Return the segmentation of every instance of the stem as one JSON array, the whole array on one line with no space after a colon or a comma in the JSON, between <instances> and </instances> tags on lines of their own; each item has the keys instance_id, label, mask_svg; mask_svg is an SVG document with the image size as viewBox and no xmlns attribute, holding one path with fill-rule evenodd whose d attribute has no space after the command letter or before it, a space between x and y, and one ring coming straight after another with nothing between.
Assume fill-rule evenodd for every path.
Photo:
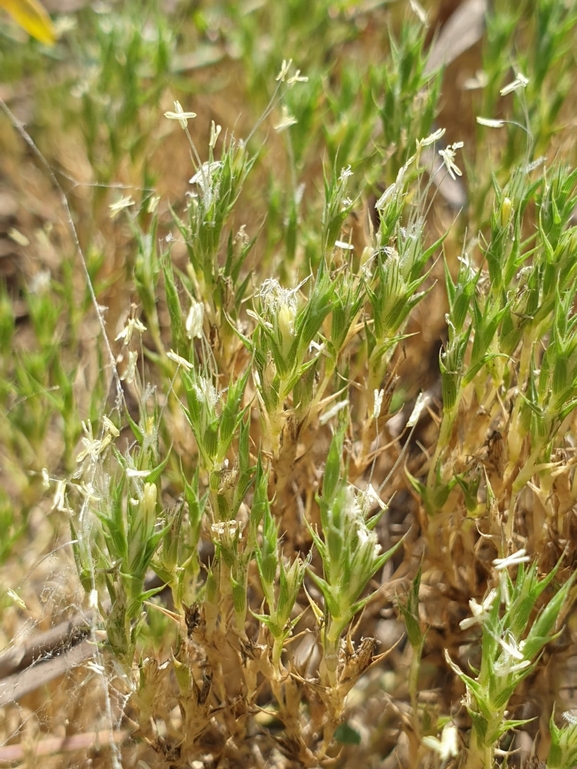
<instances>
[{"instance_id":1,"label":"stem","mask_svg":"<svg viewBox=\"0 0 577 769\"><path fill-rule=\"evenodd\" d=\"M273 648L272 653L272 660L273 666L280 679L281 675L281 665L282 653L284 646L285 635L279 636L274 636Z\"/></svg>"},{"instance_id":2,"label":"stem","mask_svg":"<svg viewBox=\"0 0 577 769\"><path fill-rule=\"evenodd\" d=\"M338 686L338 674L339 652L340 640L342 631L347 623L341 618L337 618L331 617L329 625L324 634L323 643L323 649L324 675L321 675L323 685L335 690Z\"/></svg>"},{"instance_id":3,"label":"stem","mask_svg":"<svg viewBox=\"0 0 577 769\"><path fill-rule=\"evenodd\" d=\"M535 472L537 461L541 453L543 447L541 443L535 447L525 462L523 468L512 483L511 494L509 504L508 517L505 529L507 541L511 541L513 536L513 528L515 507L517 496ZM504 480L509 480L510 476Z\"/></svg>"},{"instance_id":4,"label":"stem","mask_svg":"<svg viewBox=\"0 0 577 769\"><path fill-rule=\"evenodd\" d=\"M413 729L418 742L420 743L421 737L421 726L418 708L418 678L419 674L422 650L422 644L417 647L412 647L412 654L409 671L408 686L412 711Z\"/></svg>"},{"instance_id":5,"label":"stem","mask_svg":"<svg viewBox=\"0 0 577 769\"><path fill-rule=\"evenodd\" d=\"M466 764L464 769L492 769L493 763L494 748L480 743L477 734L473 728L471 736L469 751Z\"/></svg>"},{"instance_id":6,"label":"stem","mask_svg":"<svg viewBox=\"0 0 577 769\"><path fill-rule=\"evenodd\" d=\"M301 427L301 432L303 432L312 420L312 419L316 417L319 409L319 404L328 385L331 381L336 368L336 360L331 359L326 365L325 373L310 404L306 408L306 412Z\"/></svg>"},{"instance_id":7,"label":"stem","mask_svg":"<svg viewBox=\"0 0 577 769\"><path fill-rule=\"evenodd\" d=\"M437 465L443 452L449 443L455 421L458 411L460 400L460 395L459 393L453 410L444 412L440 428L439 436L433 457L430 464L427 479L427 487L429 491L434 488L436 480L436 471Z\"/></svg>"}]
</instances>

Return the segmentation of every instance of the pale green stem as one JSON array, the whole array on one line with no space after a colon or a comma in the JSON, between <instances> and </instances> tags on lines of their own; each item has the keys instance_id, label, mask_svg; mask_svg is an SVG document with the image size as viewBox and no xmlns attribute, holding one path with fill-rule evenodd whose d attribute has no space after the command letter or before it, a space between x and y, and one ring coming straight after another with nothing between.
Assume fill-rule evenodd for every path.
<instances>
[{"instance_id":1,"label":"pale green stem","mask_svg":"<svg viewBox=\"0 0 577 769\"><path fill-rule=\"evenodd\" d=\"M408 686L413 718L413 730L419 742L421 738L421 726L418 708L418 679L420 667L422 650L422 644L418 647L412 647L412 654L409 671Z\"/></svg>"},{"instance_id":2,"label":"pale green stem","mask_svg":"<svg viewBox=\"0 0 577 769\"><path fill-rule=\"evenodd\" d=\"M443 415L440 429L439 436L434 454L430 464L427 479L427 487L429 490L435 487L436 479L436 470L439 459L449 443L458 411L461 397L461 391L459 391L454 408L450 411L445 411Z\"/></svg>"},{"instance_id":3,"label":"pale green stem","mask_svg":"<svg viewBox=\"0 0 577 769\"><path fill-rule=\"evenodd\" d=\"M317 415L318 406L331 379L336 367L336 361L330 360L327 364L324 377L320 383L312 400L307 406L305 403L306 413L301 428L302 433L313 417Z\"/></svg>"},{"instance_id":4,"label":"pale green stem","mask_svg":"<svg viewBox=\"0 0 577 769\"><path fill-rule=\"evenodd\" d=\"M465 769L493 769L494 747L481 744L474 730L472 730L469 750Z\"/></svg>"},{"instance_id":5,"label":"pale green stem","mask_svg":"<svg viewBox=\"0 0 577 769\"><path fill-rule=\"evenodd\" d=\"M274 640L272 654L272 662L275 670L281 678L281 663L282 653L284 646L284 642L285 638L283 634L279 636L274 636Z\"/></svg>"},{"instance_id":6,"label":"pale green stem","mask_svg":"<svg viewBox=\"0 0 577 769\"><path fill-rule=\"evenodd\" d=\"M342 627L342 623L336 623L334 618L331 618L329 626L325 634L323 646L324 664L326 672L326 680L325 684L332 688L336 688L338 684L338 656L340 637L340 632L336 633L337 627Z\"/></svg>"},{"instance_id":7,"label":"pale green stem","mask_svg":"<svg viewBox=\"0 0 577 769\"><path fill-rule=\"evenodd\" d=\"M536 464L543 447L541 441L532 451L530 455L524 464L522 469L513 482L509 504L508 517L505 529L506 541L512 541L513 534L514 512L517 496L531 478L535 471Z\"/></svg>"}]
</instances>

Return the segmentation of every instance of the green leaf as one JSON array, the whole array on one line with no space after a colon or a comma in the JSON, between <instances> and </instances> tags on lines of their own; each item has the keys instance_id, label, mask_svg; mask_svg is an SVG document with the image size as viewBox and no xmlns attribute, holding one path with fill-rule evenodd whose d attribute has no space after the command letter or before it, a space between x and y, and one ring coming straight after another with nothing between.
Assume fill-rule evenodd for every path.
<instances>
[{"instance_id":1,"label":"green leaf","mask_svg":"<svg viewBox=\"0 0 577 769\"><path fill-rule=\"evenodd\" d=\"M340 485L343 479L342 474L342 456L344 437L346 426L343 420L339 425L337 430L334 434L330 445L324 472L322 495L323 502L330 506L334 501Z\"/></svg>"},{"instance_id":2,"label":"green leaf","mask_svg":"<svg viewBox=\"0 0 577 769\"><path fill-rule=\"evenodd\" d=\"M345 722L338 726L334 733L334 739L344 744L357 745L361 744L361 737L360 733Z\"/></svg>"}]
</instances>

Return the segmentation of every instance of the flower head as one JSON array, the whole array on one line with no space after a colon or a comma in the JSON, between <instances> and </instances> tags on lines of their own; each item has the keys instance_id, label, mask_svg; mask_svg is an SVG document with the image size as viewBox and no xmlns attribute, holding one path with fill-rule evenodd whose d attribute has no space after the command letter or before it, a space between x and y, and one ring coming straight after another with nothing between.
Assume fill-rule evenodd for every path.
<instances>
[{"instance_id":1,"label":"flower head","mask_svg":"<svg viewBox=\"0 0 577 769\"><path fill-rule=\"evenodd\" d=\"M189 339L198 338L202 337L204 313L204 305L200 302L193 301L188 314L185 325L187 335Z\"/></svg>"},{"instance_id":2,"label":"flower head","mask_svg":"<svg viewBox=\"0 0 577 769\"><path fill-rule=\"evenodd\" d=\"M296 118L289 112L287 107L283 103L281 110L281 117L279 121L275 124L274 129L277 133L279 133L298 122Z\"/></svg>"},{"instance_id":3,"label":"flower head","mask_svg":"<svg viewBox=\"0 0 577 769\"><path fill-rule=\"evenodd\" d=\"M464 146L464 142L456 142L443 149L438 151L448 172L452 179L456 179L457 176L462 176L462 172L458 167L455 162L456 151Z\"/></svg>"},{"instance_id":4,"label":"flower head","mask_svg":"<svg viewBox=\"0 0 577 769\"><path fill-rule=\"evenodd\" d=\"M139 319L131 316L127 321L125 326L115 339L115 341L123 340L123 344L126 346L130 344L132 337L135 332L142 334L147 330L143 323Z\"/></svg>"},{"instance_id":5,"label":"flower head","mask_svg":"<svg viewBox=\"0 0 577 769\"><path fill-rule=\"evenodd\" d=\"M460 629L465 630L476 624L482 624L488 616L492 608L497 595L497 589L492 589L480 605L475 599L470 599L469 604L473 616L465 619L460 622Z\"/></svg>"},{"instance_id":6,"label":"flower head","mask_svg":"<svg viewBox=\"0 0 577 769\"><path fill-rule=\"evenodd\" d=\"M522 73L518 72L515 79L510 83L504 87L500 90L500 94L503 96L516 91L524 89L529 83L529 79L525 77Z\"/></svg>"},{"instance_id":7,"label":"flower head","mask_svg":"<svg viewBox=\"0 0 577 769\"><path fill-rule=\"evenodd\" d=\"M453 724L449 723L443 727L440 740L432 736L424 736L422 742L428 747L436 752L440 757L444 761L454 756L458 756L458 730Z\"/></svg>"},{"instance_id":8,"label":"flower head","mask_svg":"<svg viewBox=\"0 0 577 769\"><path fill-rule=\"evenodd\" d=\"M503 559L496 559L493 561L493 565L497 571L500 571L506 569L511 566L529 562L531 558L526 553L525 549L521 549Z\"/></svg>"},{"instance_id":9,"label":"flower head","mask_svg":"<svg viewBox=\"0 0 577 769\"><path fill-rule=\"evenodd\" d=\"M174 101L174 112L168 111L164 113L164 117L170 120L177 120L183 130L187 128L187 124L188 120L196 118L196 113L192 112L185 112L182 107L179 101Z\"/></svg>"},{"instance_id":10,"label":"flower head","mask_svg":"<svg viewBox=\"0 0 577 769\"><path fill-rule=\"evenodd\" d=\"M295 295L301 284L294 289L285 289L275 278L264 280L259 293L263 310L264 322L275 330L283 352L286 356L291 349L295 331L294 324L297 314L297 303Z\"/></svg>"},{"instance_id":11,"label":"flower head","mask_svg":"<svg viewBox=\"0 0 577 769\"><path fill-rule=\"evenodd\" d=\"M224 165L222 161L205 162L200 168L189 180L189 184L195 184L200 188L205 206L209 207L215 198L218 198L219 194L220 179L221 175L218 172ZM191 197L197 197L196 193L192 193Z\"/></svg>"},{"instance_id":12,"label":"flower head","mask_svg":"<svg viewBox=\"0 0 577 769\"><path fill-rule=\"evenodd\" d=\"M113 219L123 210L134 205L135 203L131 196L127 196L121 198L114 203L109 205L110 213L110 217Z\"/></svg>"},{"instance_id":13,"label":"flower head","mask_svg":"<svg viewBox=\"0 0 577 769\"><path fill-rule=\"evenodd\" d=\"M435 143L445 135L446 129L444 128L440 128L425 138L416 140L417 150L418 151L424 147L429 146Z\"/></svg>"}]
</instances>

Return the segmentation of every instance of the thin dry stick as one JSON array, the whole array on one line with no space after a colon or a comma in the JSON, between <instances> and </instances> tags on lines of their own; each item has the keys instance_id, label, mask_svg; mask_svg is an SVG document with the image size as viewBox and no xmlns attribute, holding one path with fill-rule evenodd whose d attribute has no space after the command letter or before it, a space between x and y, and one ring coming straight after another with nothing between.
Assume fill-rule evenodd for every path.
<instances>
[{"instance_id":1,"label":"thin dry stick","mask_svg":"<svg viewBox=\"0 0 577 769\"><path fill-rule=\"evenodd\" d=\"M34 664L22 671L9 676L0 681L0 708L16 701L47 684L51 681L67 673L72 669L93 656L98 651L92 641L85 640L58 656L54 657L45 662Z\"/></svg>"},{"instance_id":2,"label":"thin dry stick","mask_svg":"<svg viewBox=\"0 0 577 769\"><path fill-rule=\"evenodd\" d=\"M116 746L124 741L131 733L127 730L102 730L97 732L89 732L62 738L48 738L40 741L33 747L32 754L37 758L54 754L73 751L81 751L85 753L93 749L100 749L105 746ZM0 764L9 764L15 761L20 761L30 754L29 749L19 745L0 746Z\"/></svg>"}]
</instances>

